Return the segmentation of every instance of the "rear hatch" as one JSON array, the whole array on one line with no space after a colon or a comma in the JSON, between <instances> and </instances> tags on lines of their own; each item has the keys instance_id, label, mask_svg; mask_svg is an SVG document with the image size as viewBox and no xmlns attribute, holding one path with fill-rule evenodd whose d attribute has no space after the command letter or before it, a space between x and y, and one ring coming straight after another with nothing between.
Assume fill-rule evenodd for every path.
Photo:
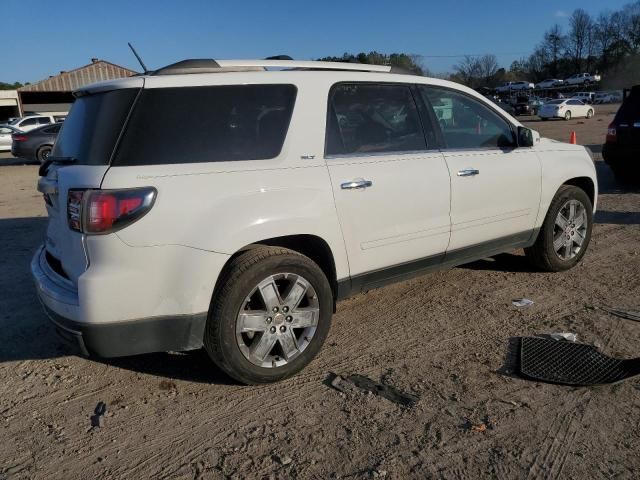
<instances>
[{"instance_id":1,"label":"rear hatch","mask_svg":"<svg viewBox=\"0 0 640 480\"><path fill-rule=\"evenodd\" d=\"M617 132L617 142L621 145L625 145L640 146L640 86L636 86L632 90L630 94L625 100L618 111L614 120Z\"/></svg>"},{"instance_id":2,"label":"rear hatch","mask_svg":"<svg viewBox=\"0 0 640 480\"><path fill-rule=\"evenodd\" d=\"M76 284L79 276L88 268L89 259L85 247L83 234L70 228L68 214L69 190L76 189L99 188L106 173L119 138L137 94L144 82L140 77L133 82L129 81L125 86L134 88L123 88L107 91L101 90L79 96L75 101L67 118L59 134L50 157L53 161L40 178L38 188L44 195L49 218L45 242L48 264L59 274Z\"/></svg>"}]
</instances>

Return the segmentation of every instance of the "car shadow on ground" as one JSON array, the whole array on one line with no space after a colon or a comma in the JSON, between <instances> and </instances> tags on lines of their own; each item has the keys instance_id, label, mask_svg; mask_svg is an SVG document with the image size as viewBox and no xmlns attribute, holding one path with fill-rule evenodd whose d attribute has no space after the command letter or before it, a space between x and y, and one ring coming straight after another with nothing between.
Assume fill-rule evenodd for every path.
<instances>
[{"instance_id":1,"label":"car shadow on ground","mask_svg":"<svg viewBox=\"0 0 640 480\"><path fill-rule=\"evenodd\" d=\"M204 349L200 349L187 352L167 352L108 359L91 358L90 360L122 369L161 377L200 383L227 385L234 385L238 384L215 365Z\"/></svg>"},{"instance_id":2,"label":"car shadow on ground","mask_svg":"<svg viewBox=\"0 0 640 480\"><path fill-rule=\"evenodd\" d=\"M540 272L533 266L532 266L526 257L522 255L518 255L511 253L503 253L494 256L485 258L468 264L460 265L458 268L473 270L491 271L500 272L527 273L531 273Z\"/></svg>"}]
</instances>

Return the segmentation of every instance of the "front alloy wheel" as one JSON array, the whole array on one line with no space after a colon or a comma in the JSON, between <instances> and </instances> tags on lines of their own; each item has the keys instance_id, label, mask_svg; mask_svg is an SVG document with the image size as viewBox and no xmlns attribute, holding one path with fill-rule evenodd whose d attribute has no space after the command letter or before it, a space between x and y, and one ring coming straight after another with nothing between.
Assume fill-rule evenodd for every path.
<instances>
[{"instance_id":1,"label":"front alloy wheel","mask_svg":"<svg viewBox=\"0 0 640 480\"><path fill-rule=\"evenodd\" d=\"M587 233L587 214L584 206L579 200L573 199L566 202L560 209L557 214L555 221L553 237L553 246L556 253L561 260L566 261L575 258L579 253L585 241Z\"/></svg>"},{"instance_id":2,"label":"front alloy wheel","mask_svg":"<svg viewBox=\"0 0 640 480\"><path fill-rule=\"evenodd\" d=\"M535 242L531 247L525 249L526 255L534 265L542 270L556 272L569 269L576 265L583 257L590 242L593 220L593 210L591 199L583 189L572 185L563 185L559 189L551 203Z\"/></svg>"}]
</instances>

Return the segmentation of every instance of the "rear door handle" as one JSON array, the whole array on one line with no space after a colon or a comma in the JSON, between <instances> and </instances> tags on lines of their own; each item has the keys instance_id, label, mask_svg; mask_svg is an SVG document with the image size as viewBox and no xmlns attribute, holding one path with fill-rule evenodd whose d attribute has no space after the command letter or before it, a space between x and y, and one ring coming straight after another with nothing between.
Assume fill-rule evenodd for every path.
<instances>
[{"instance_id":1,"label":"rear door handle","mask_svg":"<svg viewBox=\"0 0 640 480\"><path fill-rule=\"evenodd\" d=\"M465 168L467 169L459 170L457 173L458 176L463 177L474 176L480 174L479 170L471 168Z\"/></svg>"},{"instance_id":2,"label":"rear door handle","mask_svg":"<svg viewBox=\"0 0 640 480\"><path fill-rule=\"evenodd\" d=\"M372 186L372 181L362 179L358 179L356 180L349 181L341 184L341 189L361 189L368 188Z\"/></svg>"}]
</instances>

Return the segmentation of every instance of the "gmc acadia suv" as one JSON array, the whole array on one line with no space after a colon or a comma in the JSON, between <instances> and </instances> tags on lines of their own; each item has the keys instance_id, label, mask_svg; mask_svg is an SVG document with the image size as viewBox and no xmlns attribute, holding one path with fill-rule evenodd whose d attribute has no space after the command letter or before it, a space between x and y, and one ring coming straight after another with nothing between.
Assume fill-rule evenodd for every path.
<instances>
[{"instance_id":1,"label":"gmc acadia suv","mask_svg":"<svg viewBox=\"0 0 640 480\"><path fill-rule=\"evenodd\" d=\"M542 139L475 91L452 82L397 73L386 66L281 60L249 61L188 60L139 76L97 84L75 92L77 97L48 161L41 167L39 185L50 217L45 243L35 254L31 267L42 304L60 334L87 354L109 357L163 351L205 348L215 363L238 381L249 384L276 381L300 371L319 351L327 335L337 300L436 269L447 268L523 246L534 264L547 272L569 269L582 259L590 240L597 190L594 164L584 147ZM190 128L177 128L185 118L197 119Z\"/></svg>"}]
</instances>

